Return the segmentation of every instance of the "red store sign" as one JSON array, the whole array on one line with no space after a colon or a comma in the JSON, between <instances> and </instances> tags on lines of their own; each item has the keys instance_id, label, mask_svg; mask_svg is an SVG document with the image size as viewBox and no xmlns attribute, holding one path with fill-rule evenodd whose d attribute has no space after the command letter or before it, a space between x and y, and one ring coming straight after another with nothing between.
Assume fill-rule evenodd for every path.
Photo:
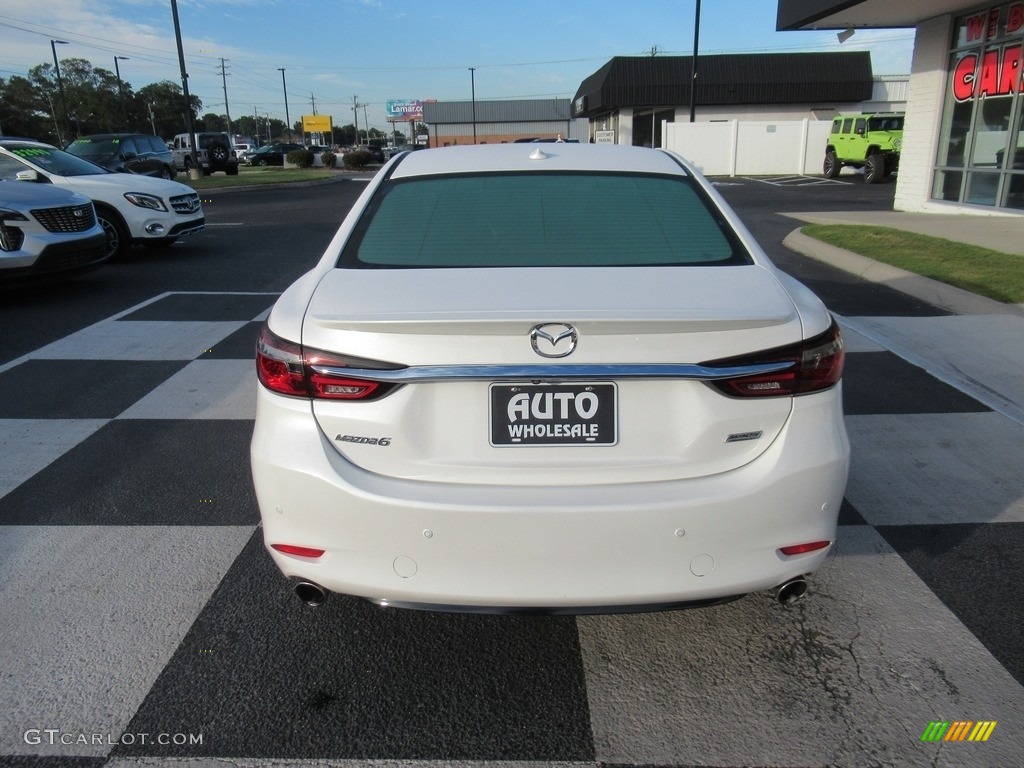
<instances>
[{"instance_id":1,"label":"red store sign","mask_svg":"<svg viewBox=\"0 0 1024 768\"><path fill-rule=\"evenodd\" d=\"M972 99L1013 95L1022 90L1021 70L1024 41L1020 39L983 51L965 52L957 61L953 71L952 84L953 94L957 101L968 101ZM964 22L967 43L981 43L1001 37L1024 34L1024 2L1015 2L1003 7L996 7L967 18ZM1000 20L1001 16L1005 19L1001 29Z\"/></svg>"}]
</instances>

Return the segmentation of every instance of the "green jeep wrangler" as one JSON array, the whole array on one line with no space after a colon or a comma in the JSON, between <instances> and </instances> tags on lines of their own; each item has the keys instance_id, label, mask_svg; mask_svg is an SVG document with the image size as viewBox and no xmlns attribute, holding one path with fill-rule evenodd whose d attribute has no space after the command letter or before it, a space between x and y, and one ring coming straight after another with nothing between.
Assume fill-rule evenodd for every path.
<instances>
[{"instance_id":1,"label":"green jeep wrangler","mask_svg":"<svg viewBox=\"0 0 1024 768\"><path fill-rule=\"evenodd\" d=\"M898 170L904 122L904 112L878 112L852 115L839 115L834 118L826 149L822 173L828 178L836 178L844 165L863 169L866 183L876 183Z\"/></svg>"}]
</instances>

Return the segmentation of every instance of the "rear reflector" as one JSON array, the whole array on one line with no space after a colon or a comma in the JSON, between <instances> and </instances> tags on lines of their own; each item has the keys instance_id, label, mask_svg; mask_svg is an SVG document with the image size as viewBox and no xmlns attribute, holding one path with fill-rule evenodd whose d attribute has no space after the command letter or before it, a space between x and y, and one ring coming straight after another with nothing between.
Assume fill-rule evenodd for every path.
<instances>
[{"instance_id":1,"label":"rear reflector","mask_svg":"<svg viewBox=\"0 0 1024 768\"><path fill-rule=\"evenodd\" d=\"M818 541L788 546L778 549L783 555L790 556L802 554L819 550L829 546L831 542L827 540Z\"/></svg>"},{"instance_id":2,"label":"rear reflector","mask_svg":"<svg viewBox=\"0 0 1024 768\"><path fill-rule=\"evenodd\" d=\"M712 361L704 364L710 367L723 367L774 362L792 362L790 367L778 372L718 379L708 383L728 396L739 397L791 396L815 392L831 388L841 380L845 357L844 345L838 323L833 319L831 326L825 333L801 343L760 353Z\"/></svg>"},{"instance_id":3,"label":"rear reflector","mask_svg":"<svg viewBox=\"0 0 1024 768\"><path fill-rule=\"evenodd\" d=\"M278 394L317 399L350 400L366 400L375 399L394 389L395 385L351 378L344 375L344 368L355 367L366 369L396 367L374 361L345 357L304 347L279 337L265 326L261 329L257 342L256 354L257 372L259 380L266 388ZM324 367L338 373L325 373Z\"/></svg>"},{"instance_id":4,"label":"rear reflector","mask_svg":"<svg viewBox=\"0 0 1024 768\"><path fill-rule=\"evenodd\" d=\"M326 550L286 544L271 544L272 549L286 554L310 558L320 558Z\"/></svg>"}]
</instances>

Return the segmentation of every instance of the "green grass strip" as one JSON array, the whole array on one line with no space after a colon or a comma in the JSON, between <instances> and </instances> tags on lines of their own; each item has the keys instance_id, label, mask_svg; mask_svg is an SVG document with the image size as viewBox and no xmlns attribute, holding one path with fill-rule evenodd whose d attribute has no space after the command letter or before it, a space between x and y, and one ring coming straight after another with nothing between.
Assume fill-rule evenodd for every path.
<instances>
[{"instance_id":1,"label":"green grass strip","mask_svg":"<svg viewBox=\"0 0 1024 768\"><path fill-rule=\"evenodd\" d=\"M1004 253L980 247L891 228L859 225L809 225L802 228L804 234L829 244L896 267L1006 303L1024 303L1024 256Z\"/></svg>"},{"instance_id":2,"label":"green grass strip","mask_svg":"<svg viewBox=\"0 0 1024 768\"><path fill-rule=\"evenodd\" d=\"M240 166L238 176L228 176L221 172L192 181L186 173L180 172L175 179L198 190L205 190L229 187L325 180L335 178L344 171L326 168L310 168L304 169L292 168Z\"/></svg>"}]
</instances>

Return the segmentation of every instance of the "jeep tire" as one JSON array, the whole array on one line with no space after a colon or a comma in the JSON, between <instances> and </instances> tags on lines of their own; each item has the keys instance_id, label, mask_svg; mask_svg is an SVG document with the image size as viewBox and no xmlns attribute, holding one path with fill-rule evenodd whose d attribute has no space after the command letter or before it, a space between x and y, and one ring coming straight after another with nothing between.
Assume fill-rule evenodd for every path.
<instances>
[{"instance_id":1,"label":"jeep tire","mask_svg":"<svg viewBox=\"0 0 1024 768\"><path fill-rule=\"evenodd\" d=\"M823 174L826 178L833 179L837 177L841 170L842 166L838 159L835 151L830 149L826 152L823 165Z\"/></svg>"},{"instance_id":2,"label":"jeep tire","mask_svg":"<svg viewBox=\"0 0 1024 768\"><path fill-rule=\"evenodd\" d=\"M218 142L212 143L207 147L207 151L211 166L218 166L222 167L226 165L230 156L229 148Z\"/></svg>"},{"instance_id":3,"label":"jeep tire","mask_svg":"<svg viewBox=\"0 0 1024 768\"><path fill-rule=\"evenodd\" d=\"M879 153L873 151L866 159L864 167L864 175L865 183L872 184L882 181L886 177L885 168L885 156Z\"/></svg>"}]
</instances>

